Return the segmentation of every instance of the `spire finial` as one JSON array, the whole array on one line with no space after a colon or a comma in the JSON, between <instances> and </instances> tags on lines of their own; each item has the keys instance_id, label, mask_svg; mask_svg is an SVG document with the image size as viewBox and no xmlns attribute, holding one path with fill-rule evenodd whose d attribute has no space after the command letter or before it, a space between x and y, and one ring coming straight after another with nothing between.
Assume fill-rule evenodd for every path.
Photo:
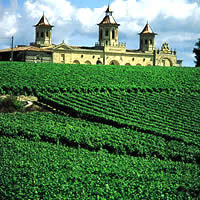
<instances>
[{"instance_id":1,"label":"spire finial","mask_svg":"<svg viewBox=\"0 0 200 200\"><path fill-rule=\"evenodd\" d=\"M111 16L112 14L112 12L110 8L110 0L106 11L106 15L107 15Z\"/></svg>"},{"instance_id":2,"label":"spire finial","mask_svg":"<svg viewBox=\"0 0 200 200\"><path fill-rule=\"evenodd\" d=\"M110 11L110 0L108 2L108 7Z\"/></svg>"}]
</instances>

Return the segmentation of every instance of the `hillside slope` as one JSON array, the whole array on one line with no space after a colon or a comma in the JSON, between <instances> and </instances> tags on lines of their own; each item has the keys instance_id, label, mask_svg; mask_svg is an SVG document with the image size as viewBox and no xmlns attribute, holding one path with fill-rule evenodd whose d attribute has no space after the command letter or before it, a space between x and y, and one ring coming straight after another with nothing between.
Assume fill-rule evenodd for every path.
<instances>
[{"instance_id":1,"label":"hillside slope","mask_svg":"<svg viewBox=\"0 0 200 200\"><path fill-rule=\"evenodd\" d=\"M200 70L195 68L142 67L126 66L97 66L21 63L15 63L1 62L0 67L0 94L23 95L36 95L39 101L37 104L52 112L10 113L0 113L0 199L4 200L15 199L59 199L189 199L199 199L200 181L200 92Z\"/></svg>"}]
</instances>

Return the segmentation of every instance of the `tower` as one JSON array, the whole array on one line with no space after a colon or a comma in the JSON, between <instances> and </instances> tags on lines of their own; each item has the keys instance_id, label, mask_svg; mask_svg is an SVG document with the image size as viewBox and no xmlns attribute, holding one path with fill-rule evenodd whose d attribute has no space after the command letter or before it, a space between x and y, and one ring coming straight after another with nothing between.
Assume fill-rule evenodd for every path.
<instances>
[{"instance_id":1,"label":"tower","mask_svg":"<svg viewBox=\"0 0 200 200\"><path fill-rule=\"evenodd\" d=\"M105 12L106 14L102 21L98 24L99 28L99 44L100 46L109 45L115 46L118 45L118 28L120 24L117 24L115 20L112 15L113 12L111 10L109 4L108 7L106 11Z\"/></svg>"},{"instance_id":2,"label":"tower","mask_svg":"<svg viewBox=\"0 0 200 200\"><path fill-rule=\"evenodd\" d=\"M38 23L34 26L35 28L35 44L38 46L44 47L49 46L52 44L52 28L53 26L49 24L48 20L47 19L44 14L43 15Z\"/></svg>"},{"instance_id":3,"label":"tower","mask_svg":"<svg viewBox=\"0 0 200 200\"><path fill-rule=\"evenodd\" d=\"M139 32L140 38L140 50L143 51L153 51L155 48L155 35L157 35L157 34L153 32L149 24L148 25L148 21L144 28L142 32L140 34Z\"/></svg>"}]
</instances>

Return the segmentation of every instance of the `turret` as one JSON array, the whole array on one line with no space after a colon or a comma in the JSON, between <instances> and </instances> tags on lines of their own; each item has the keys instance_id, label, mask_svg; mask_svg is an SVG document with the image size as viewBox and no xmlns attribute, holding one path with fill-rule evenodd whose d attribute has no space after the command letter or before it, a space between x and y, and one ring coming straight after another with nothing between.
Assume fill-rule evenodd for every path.
<instances>
[{"instance_id":1,"label":"turret","mask_svg":"<svg viewBox=\"0 0 200 200\"><path fill-rule=\"evenodd\" d=\"M155 35L158 35L152 31L152 29L148 23L148 21L144 28L142 32L140 34L139 32L140 38L140 50L143 51L153 51L155 48Z\"/></svg>"},{"instance_id":2,"label":"turret","mask_svg":"<svg viewBox=\"0 0 200 200\"><path fill-rule=\"evenodd\" d=\"M99 28L99 44L100 46L109 45L115 46L118 45L118 28L120 24L117 23L112 15L113 12L111 10L109 5L107 9L105 12L106 14L103 20L98 24Z\"/></svg>"},{"instance_id":3,"label":"turret","mask_svg":"<svg viewBox=\"0 0 200 200\"><path fill-rule=\"evenodd\" d=\"M38 23L34 26L35 28L35 45L43 47L50 46L52 43L52 28L53 26L49 24L48 20L47 19L44 14L43 15Z\"/></svg>"}]
</instances>

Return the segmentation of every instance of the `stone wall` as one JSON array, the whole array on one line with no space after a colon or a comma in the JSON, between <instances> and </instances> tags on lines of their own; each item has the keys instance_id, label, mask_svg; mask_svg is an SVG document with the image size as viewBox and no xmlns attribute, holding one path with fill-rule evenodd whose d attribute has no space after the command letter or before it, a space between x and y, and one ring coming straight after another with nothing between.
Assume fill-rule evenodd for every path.
<instances>
[{"instance_id":1,"label":"stone wall","mask_svg":"<svg viewBox=\"0 0 200 200\"><path fill-rule=\"evenodd\" d=\"M93 49L90 50L86 49L67 49L69 50L63 49L58 49L53 52L53 62L56 63L77 64L90 64L94 65L97 64L97 60L101 62L101 64L110 65L134 65L149 66L154 64L154 55L153 53L131 52L127 52L124 48L124 47L120 48L112 47L116 49L115 50L111 50L113 49L108 47L103 50L99 50Z\"/></svg>"}]
</instances>

